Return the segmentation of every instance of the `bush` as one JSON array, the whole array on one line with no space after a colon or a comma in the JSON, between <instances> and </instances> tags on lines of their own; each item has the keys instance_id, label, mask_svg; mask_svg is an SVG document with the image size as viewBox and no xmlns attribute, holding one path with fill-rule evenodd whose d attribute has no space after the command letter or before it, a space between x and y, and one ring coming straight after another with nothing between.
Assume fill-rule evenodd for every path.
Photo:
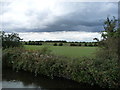
<instances>
[{"instance_id":1,"label":"bush","mask_svg":"<svg viewBox=\"0 0 120 90\"><path fill-rule=\"evenodd\" d=\"M42 45L42 43L37 44L40 45Z\"/></svg>"},{"instance_id":2,"label":"bush","mask_svg":"<svg viewBox=\"0 0 120 90\"><path fill-rule=\"evenodd\" d=\"M42 50L36 51L26 50L23 48L13 48L7 49L3 51L3 66L7 66L11 67L15 70L17 71L22 70L28 71L34 73L35 73L35 75L41 74L46 75L52 78L56 77L62 77L76 81L82 83L88 83L91 85L98 85L101 87L107 87L111 88L116 87L114 88L119 87L120 83L119 82L120 73L115 59L109 59L105 60L97 59L92 59L84 57L78 59L74 59L61 56L57 56L50 53L48 48L44 47Z\"/></svg>"},{"instance_id":3,"label":"bush","mask_svg":"<svg viewBox=\"0 0 120 90\"><path fill-rule=\"evenodd\" d=\"M80 42L78 46L82 46L82 44Z\"/></svg>"},{"instance_id":4,"label":"bush","mask_svg":"<svg viewBox=\"0 0 120 90\"><path fill-rule=\"evenodd\" d=\"M14 47L18 47L22 46L22 44L20 40L22 40L17 33L7 34L6 35L4 31L2 32L0 32L1 34L0 38L2 38L2 45L3 49L8 48Z\"/></svg>"},{"instance_id":5,"label":"bush","mask_svg":"<svg viewBox=\"0 0 120 90\"><path fill-rule=\"evenodd\" d=\"M94 64L94 68L92 72L93 72L93 76L95 77L95 82L102 87L106 87L113 88L120 86L120 80L119 76L120 78L120 73L119 68L117 63L117 59L104 59L106 60L97 59L96 61L95 59L93 66Z\"/></svg>"},{"instance_id":6,"label":"bush","mask_svg":"<svg viewBox=\"0 0 120 90\"><path fill-rule=\"evenodd\" d=\"M57 43L54 43L53 46L57 46Z\"/></svg>"},{"instance_id":7,"label":"bush","mask_svg":"<svg viewBox=\"0 0 120 90\"><path fill-rule=\"evenodd\" d=\"M59 43L59 46L63 46L63 43Z\"/></svg>"},{"instance_id":8,"label":"bush","mask_svg":"<svg viewBox=\"0 0 120 90\"><path fill-rule=\"evenodd\" d=\"M88 46L87 43L84 43L84 46Z\"/></svg>"},{"instance_id":9,"label":"bush","mask_svg":"<svg viewBox=\"0 0 120 90\"><path fill-rule=\"evenodd\" d=\"M79 46L77 44L73 43L71 43L70 46Z\"/></svg>"}]
</instances>

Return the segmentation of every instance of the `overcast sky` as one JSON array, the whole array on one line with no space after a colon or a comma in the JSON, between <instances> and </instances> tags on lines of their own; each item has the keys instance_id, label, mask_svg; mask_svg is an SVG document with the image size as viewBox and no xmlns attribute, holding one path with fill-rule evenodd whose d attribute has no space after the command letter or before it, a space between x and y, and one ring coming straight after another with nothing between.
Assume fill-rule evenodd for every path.
<instances>
[{"instance_id":1,"label":"overcast sky","mask_svg":"<svg viewBox=\"0 0 120 90\"><path fill-rule=\"evenodd\" d=\"M93 38L96 37L100 38L100 36L99 32L103 30L103 24L106 18L109 17L115 16L117 19L118 15L118 3L116 2L59 2L56 0L9 0L5 0L7 1L0 2L0 4L2 7L2 11L0 12L0 16L2 16L2 22L1 26L4 31L9 32L15 32L19 33L21 37L25 40L58 40L77 41L92 41Z\"/></svg>"}]
</instances>

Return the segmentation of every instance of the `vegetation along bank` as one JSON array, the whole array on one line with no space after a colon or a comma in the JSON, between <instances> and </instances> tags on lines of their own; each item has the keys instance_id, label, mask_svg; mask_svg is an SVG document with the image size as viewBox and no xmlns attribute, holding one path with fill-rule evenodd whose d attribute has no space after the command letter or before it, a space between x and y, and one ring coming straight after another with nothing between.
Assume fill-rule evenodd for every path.
<instances>
[{"instance_id":1,"label":"vegetation along bank","mask_svg":"<svg viewBox=\"0 0 120 90\"><path fill-rule=\"evenodd\" d=\"M120 86L120 56L119 58L120 52L120 45L119 47L120 39L120 27L116 27L117 21L114 17L111 21L108 17L107 20L105 22L105 31L103 31L107 33L102 33L102 35L103 39L97 43L99 43L99 49L96 53L96 57L92 58L86 57L77 58L73 58L55 55L51 53L48 47L43 47L42 49L38 50L27 50L23 47L22 46L20 41L21 39L16 35L18 34L14 34L7 36L4 35L4 33L2 37L3 41L3 60L2 58L3 67L11 67L15 70L17 71L21 70L28 71L34 73L37 75L41 74L46 75L52 78L56 77L62 77L76 81L82 83L87 83L91 85L99 85L100 87L113 88L119 88ZM114 44L113 42L114 40Z\"/></svg>"}]
</instances>

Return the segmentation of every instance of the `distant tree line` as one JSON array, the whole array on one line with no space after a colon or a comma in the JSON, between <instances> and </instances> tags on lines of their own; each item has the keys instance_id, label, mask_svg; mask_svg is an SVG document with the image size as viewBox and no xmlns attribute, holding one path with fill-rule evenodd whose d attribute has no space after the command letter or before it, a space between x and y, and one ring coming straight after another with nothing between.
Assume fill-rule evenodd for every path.
<instances>
[{"instance_id":1,"label":"distant tree line","mask_svg":"<svg viewBox=\"0 0 120 90\"><path fill-rule=\"evenodd\" d=\"M23 43L26 45L42 45L46 43L48 44L51 43L50 45L57 46L62 46L66 44L64 43L69 43L66 45L71 46L98 46L98 42L74 42L60 41L24 41Z\"/></svg>"},{"instance_id":2,"label":"distant tree line","mask_svg":"<svg viewBox=\"0 0 120 90\"><path fill-rule=\"evenodd\" d=\"M24 42L25 45L42 45L42 41L27 41L29 42Z\"/></svg>"},{"instance_id":3,"label":"distant tree line","mask_svg":"<svg viewBox=\"0 0 120 90\"><path fill-rule=\"evenodd\" d=\"M67 41L63 40L56 40L54 41L50 40L46 40L48 41L43 41L45 42L56 43L67 43Z\"/></svg>"},{"instance_id":4,"label":"distant tree line","mask_svg":"<svg viewBox=\"0 0 120 90\"><path fill-rule=\"evenodd\" d=\"M63 46L63 43L57 43L59 44L55 43L54 42L53 46Z\"/></svg>"},{"instance_id":5,"label":"distant tree line","mask_svg":"<svg viewBox=\"0 0 120 90\"><path fill-rule=\"evenodd\" d=\"M98 46L98 42L80 42L78 43L70 43L70 46Z\"/></svg>"}]
</instances>

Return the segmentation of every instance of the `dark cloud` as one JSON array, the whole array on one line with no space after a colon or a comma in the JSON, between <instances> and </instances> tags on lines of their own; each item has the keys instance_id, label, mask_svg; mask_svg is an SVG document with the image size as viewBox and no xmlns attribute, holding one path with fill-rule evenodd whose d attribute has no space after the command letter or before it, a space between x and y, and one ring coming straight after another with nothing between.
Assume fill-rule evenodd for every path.
<instances>
[{"instance_id":1,"label":"dark cloud","mask_svg":"<svg viewBox=\"0 0 120 90\"><path fill-rule=\"evenodd\" d=\"M94 32L98 32L102 30L103 28L103 23L105 19L109 16L116 16L117 18L117 3L111 3L105 2L107 3L97 2L92 2L86 3L88 2L83 3L79 2L67 2L65 3L56 4L55 6L56 8L49 9L49 8L41 10L37 9L39 8L35 8L29 7L31 8L26 9L22 16L24 20L16 20L18 19L12 21L12 19L10 20L3 20L3 23L5 31L12 31L14 28L14 31L19 32L47 32L64 31L79 31ZM8 9L8 14L11 13ZM14 12L12 12L12 14L17 14ZM17 16L14 18L20 18L19 16L17 17ZM5 17L7 17L6 15ZM17 6L16 7L17 9Z\"/></svg>"}]
</instances>

